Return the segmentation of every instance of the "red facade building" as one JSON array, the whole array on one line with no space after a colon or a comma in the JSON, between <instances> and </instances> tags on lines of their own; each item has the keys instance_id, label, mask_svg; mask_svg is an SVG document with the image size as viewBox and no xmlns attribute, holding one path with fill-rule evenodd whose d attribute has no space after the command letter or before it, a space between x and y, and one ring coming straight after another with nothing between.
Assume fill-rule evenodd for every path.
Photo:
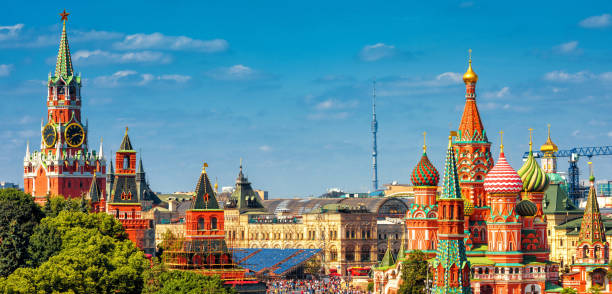
<instances>
[{"instance_id":1,"label":"red facade building","mask_svg":"<svg viewBox=\"0 0 612 294\"><path fill-rule=\"evenodd\" d=\"M72 63L66 30L66 22L68 14L62 12L63 27L54 75L49 76L47 85L48 89L46 101L48 112L46 117L41 123L41 140L40 151L31 152L28 144L24 160L24 191L32 195L37 203L43 204L47 195L62 195L68 198L74 198L81 197L89 191L92 183L92 179L95 179L102 195L105 195L105 184L106 162L103 156L102 144L98 153L89 149L88 134L88 124L82 122L81 76L75 74Z\"/></svg>"},{"instance_id":2,"label":"red facade building","mask_svg":"<svg viewBox=\"0 0 612 294\"><path fill-rule=\"evenodd\" d=\"M115 155L116 172L112 174L111 185L106 212L114 216L122 223L130 239L141 249L150 254L155 254L153 221L149 219L144 219L141 214L143 210L143 203L148 202L145 198L149 191L148 187L144 181L144 173L142 170L142 161L140 161L138 173L136 169L136 162L137 152L133 149L126 126L125 134L119 149Z\"/></svg>"}]
</instances>

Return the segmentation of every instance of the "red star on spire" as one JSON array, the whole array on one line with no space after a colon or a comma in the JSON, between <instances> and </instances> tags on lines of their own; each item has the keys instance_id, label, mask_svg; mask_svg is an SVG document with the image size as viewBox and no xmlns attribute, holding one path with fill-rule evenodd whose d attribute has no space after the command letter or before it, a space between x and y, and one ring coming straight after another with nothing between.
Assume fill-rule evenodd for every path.
<instances>
[{"instance_id":1,"label":"red star on spire","mask_svg":"<svg viewBox=\"0 0 612 294\"><path fill-rule=\"evenodd\" d=\"M62 21L66 21L68 17L69 14L70 16L70 13L67 13L65 9L64 9L62 13L58 14L62 17L61 18Z\"/></svg>"}]
</instances>

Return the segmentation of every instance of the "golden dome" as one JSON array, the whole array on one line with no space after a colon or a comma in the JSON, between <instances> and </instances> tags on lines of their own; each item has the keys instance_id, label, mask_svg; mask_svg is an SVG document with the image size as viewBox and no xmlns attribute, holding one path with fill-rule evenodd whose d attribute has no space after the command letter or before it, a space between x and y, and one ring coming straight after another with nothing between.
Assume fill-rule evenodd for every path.
<instances>
[{"instance_id":1,"label":"golden dome","mask_svg":"<svg viewBox=\"0 0 612 294\"><path fill-rule=\"evenodd\" d=\"M463 76L463 79L466 84L472 83L476 83L478 80L478 76L473 70L471 64L472 62L470 57L468 68L466 72Z\"/></svg>"},{"instance_id":2,"label":"golden dome","mask_svg":"<svg viewBox=\"0 0 612 294\"><path fill-rule=\"evenodd\" d=\"M540 150L543 152L557 152L558 150L558 148L556 144L552 142L550 135L550 123L548 126L548 137L546 143L541 146Z\"/></svg>"}]
</instances>

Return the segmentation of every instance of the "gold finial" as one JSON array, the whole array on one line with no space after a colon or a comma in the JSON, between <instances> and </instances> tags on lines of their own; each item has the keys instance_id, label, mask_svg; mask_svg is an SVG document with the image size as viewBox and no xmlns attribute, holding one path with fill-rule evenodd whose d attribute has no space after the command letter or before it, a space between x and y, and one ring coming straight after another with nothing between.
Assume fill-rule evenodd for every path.
<instances>
[{"instance_id":1,"label":"gold finial","mask_svg":"<svg viewBox=\"0 0 612 294\"><path fill-rule=\"evenodd\" d=\"M550 138L550 130L551 124L547 124L548 132L548 138Z\"/></svg>"},{"instance_id":2,"label":"gold finial","mask_svg":"<svg viewBox=\"0 0 612 294\"><path fill-rule=\"evenodd\" d=\"M202 168L202 173L204 174L206 173L206 169L208 166L208 165L205 161Z\"/></svg>"},{"instance_id":3,"label":"gold finial","mask_svg":"<svg viewBox=\"0 0 612 294\"><path fill-rule=\"evenodd\" d=\"M450 148L452 145L452 138L457 136L457 132L455 131L450 131L449 135L448 139L449 138L448 148Z\"/></svg>"},{"instance_id":4,"label":"gold finial","mask_svg":"<svg viewBox=\"0 0 612 294\"><path fill-rule=\"evenodd\" d=\"M125 135L127 135L128 131L128 126L126 126L125 131Z\"/></svg>"},{"instance_id":5,"label":"gold finial","mask_svg":"<svg viewBox=\"0 0 612 294\"><path fill-rule=\"evenodd\" d=\"M469 63L468 68L465 74L463 75L463 79L466 84L476 83L478 79L478 78L477 74L473 71L472 66L472 57L471 55L472 51L473 50L469 49Z\"/></svg>"},{"instance_id":6,"label":"gold finial","mask_svg":"<svg viewBox=\"0 0 612 294\"><path fill-rule=\"evenodd\" d=\"M217 177L215 177L215 183L214 185L215 193L219 192L218 191L218 184Z\"/></svg>"},{"instance_id":7,"label":"gold finial","mask_svg":"<svg viewBox=\"0 0 612 294\"><path fill-rule=\"evenodd\" d=\"M529 129L529 151L532 152L532 136L533 128L529 128L528 131Z\"/></svg>"},{"instance_id":8,"label":"gold finial","mask_svg":"<svg viewBox=\"0 0 612 294\"><path fill-rule=\"evenodd\" d=\"M423 132L423 152L425 153L427 148L426 143L426 132Z\"/></svg>"},{"instance_id":9,"label":"gold finial","mask_svg":"<svg viewBox=\"0 0 612 294\"><path fill-rule=\"evenodd\" d=\"M69 14L70 16L70 13L67 13L65 9L64 9L62 13L58 14L61 16L61 20L65 22L65 20L66 22Z\"/></svg>"},{"instance_id":10,"label":"gold finial","mask_svg":"<svg viewBox=\"0 0 612 294\"><path fill-rule=\"evenodd\" d=\"M501 140L500 149L500 153L501 153L505 152L503 151L504 147L503 142L503 132L504 134L503 130L500 130L500 142Z\"/></svg>"}]
</instances>

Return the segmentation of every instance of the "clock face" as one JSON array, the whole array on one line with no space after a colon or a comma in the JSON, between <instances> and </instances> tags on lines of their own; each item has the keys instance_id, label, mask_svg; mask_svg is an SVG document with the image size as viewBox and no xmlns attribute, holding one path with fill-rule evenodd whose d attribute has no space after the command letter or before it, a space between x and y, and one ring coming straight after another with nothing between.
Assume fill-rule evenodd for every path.
<instances>
[{"instance_id":1,"label":"clock face","mask_svg":"<svg viewBox=\"0 0 612 294\"><path fill-rule=\"evenodd\" d=\"M48 147L51 147L55 145L57 138L57 134L53 125L49 124L48 124L43 128L42 133L42 135L44 144Z\"/></svg>"},{"instance_id":2,"label":"clock face","mask_svg":"<svg viewBox=\"0 0 612 294\"><path fill-rule=\"evenodd\" d=\"M83 143L85 136L84 130L82 126L76 123L72 123L67 126L67 127L65 131L65 135L66 143L71 147L78 147Z\"/></svg>"}]
</instances>

